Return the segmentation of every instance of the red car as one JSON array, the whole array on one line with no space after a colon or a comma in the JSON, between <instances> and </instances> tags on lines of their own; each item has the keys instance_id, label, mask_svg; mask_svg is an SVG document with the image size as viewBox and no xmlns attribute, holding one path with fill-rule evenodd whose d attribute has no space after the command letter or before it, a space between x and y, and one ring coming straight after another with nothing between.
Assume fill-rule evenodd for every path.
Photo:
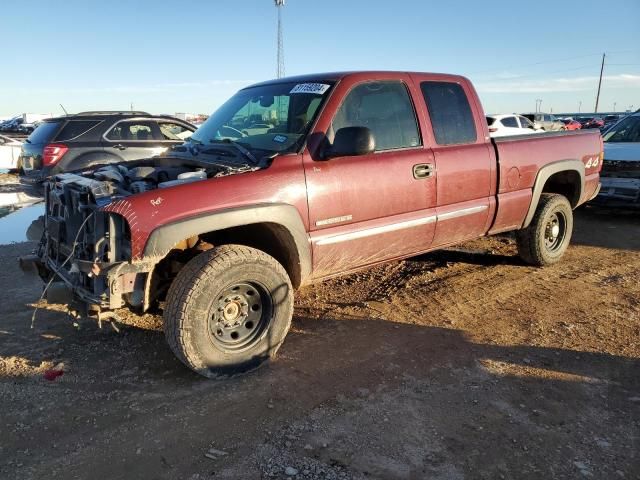
<instances>
[{"instance_id":1,"label":"red car","mask_svg":"<svg viewBox=\"0 0 640 480\"><path fill-rule=\"evenodd\" d=\"M564 123L566 130L578 130L582 128L582 124L579 122L573 119L563 119L562 122Z\"/></svg>"},{"instance_id":2,"label":"red car","mask_svg":"<svg viewBox=\"0 0 640 480\"><path fill-rule=\"evenodd\" d=\"M585 129L599 129L604 127L605 123L603 119L599 117L595 117L589 119L582 124L582 128Z\"/></svg>"},{"instance_id":3,"label":"red car","mask_svg":"<svg viewBox=\"0 0 640 480\"><path fill-rule=\"evenodd\" d=\"M520 257L528 264L542 266L558 262L569 245L573 224L572 210L598 194L603 145L599 131L491 138L479 98L471 82L464 77L440 74L372 71L318 74L267 81L241 90L208 119L184 144L158 157L53 176L45 186L46 210L44 234L37 256L22 259L23 266L37 266L41 275L60 292L66 286L71 309L102 321L118 319L114 310L125 306L142 312L164 301L164 332L170 347L184 364L207 378L250 369L275 355L291 325L295 288L377 264L405 258L486 235L515 230ZM241 132L255 114L271 123L269 131Z\"/></svg>"}]
</instances>

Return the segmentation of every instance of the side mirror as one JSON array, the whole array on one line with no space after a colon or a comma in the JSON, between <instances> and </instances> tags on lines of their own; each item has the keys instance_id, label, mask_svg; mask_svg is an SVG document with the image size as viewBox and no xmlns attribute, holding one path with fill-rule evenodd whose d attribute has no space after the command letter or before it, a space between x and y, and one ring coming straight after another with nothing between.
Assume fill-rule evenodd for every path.
<instances>
[{"instance_id":1,"label":"side mirror","mask_svg":"<svg viewBox=\"0 0 640 480\"><path fill-rule=\"evenodd\" d=\"M357 156L369 154L375 152L375 139L370 129L366 127L343 127L336 132L333 144L329 146L324 155L325 159L336 157L349 156Z\"/></svg>"}]
</instances>

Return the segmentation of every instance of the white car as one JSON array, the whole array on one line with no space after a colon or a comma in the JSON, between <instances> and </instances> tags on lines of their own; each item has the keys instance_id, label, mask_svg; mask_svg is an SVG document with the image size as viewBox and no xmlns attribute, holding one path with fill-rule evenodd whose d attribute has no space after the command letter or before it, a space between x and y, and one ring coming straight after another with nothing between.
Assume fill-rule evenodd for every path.
<instances>
[{"instance_id":1,"label":"white car","mask_svg":"<svg viewBox=\"0 0 640 480\"><path fill-rule=\"evenodd\" d=\"M20 155L22 143L12 138L0 134L0 170L6 170L13 171L18 169L18 159Z\"/></svg>"},{"instance_id":2,"label":"white car","mask_svg":"<svg viewBox=\"0 0 640 480\"><path fill-rule=\"evenodd\" d=\"M505 114L503 115L490 115L486 117L489 127L489 132L492 137L497 137L513 135L518 135L536 133L540 132L534 128L534 124L529 120L521 115L511 114Z\"/></svg>"},{"instance_id":3,"label":"white car","mask_svg":"<svg viewBox=\"0 0 640 480\"><path fill-rule=\"evenodd\" d=\"M626 116L603 133L604 147L604 160L601 175L601 189L597 200L606 203L618 203L636 207L640 207L640 111Z\"/></svg>"}]
</instances>

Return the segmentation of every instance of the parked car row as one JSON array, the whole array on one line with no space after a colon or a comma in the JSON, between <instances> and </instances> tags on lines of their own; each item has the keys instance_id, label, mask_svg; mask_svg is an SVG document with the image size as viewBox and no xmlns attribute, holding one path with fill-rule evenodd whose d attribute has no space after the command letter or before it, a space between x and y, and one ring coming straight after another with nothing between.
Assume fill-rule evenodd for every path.
<instances>
[{"instance_id":1,"label":"parked car row","mask_svg":"<svg viewBox=\"0 0 640 480\"><path fill-rule=\"evenodd\" d=\"M14 132L14 133L18 132L21 126L24 121L21 115L20 116L16 116L2 122L0 122L0 132L8 132L6 133Z\"/></svg>"},{"instance_id":2,"label":"parked car row","mask_svg":"<svg viewBox=\"0 0 640 480\"><path fill-rule=\"evenodd\" d=\"M579 128L572 124L570 125L565 121L550 114L537 112L535 113L490 115L486 117L489 125L490 136L495 137L536 133L540 133L546 131L554 131L575 130Z\"/></svg>"},{"instance_id":3,"label":"parked car row","mask_svg":"<svg viewBox=\"0 0 640 480\"><path fill-rule=\"evenodd\" d=\"M0 170L20 171L28 181L39 182L52 174L89 167L93 165L142 159L160 154L172 147L182 144L197 129L193 124L168 115L152 115L146 112L93 111L35 121L35 127L25 142L0 134ZM486 115L489 132L492 137L530 134L562 130L601 129L605 145L605 158L603 171L602 190L597 200L608 203L623 203L640 206L640 113L629 115L582 116L561 118L540 112L525 114ZM0 130L11 132L24 131L31 124L25 124L26 113L0 122ZM225 127L239 136L263 134L274 127L269 124L252 123L241 129ZM231 138L226 130L220 133L221 138Z\"/></svg>"},{"instance_id":4,"label":"parked car row","mask_svg":"<svg viewBox=\"0 0 640 480\"><path fill-rule=\"evenodd\" d=\"M538 113L514 114L490 115L486 117L489 125L490 134L495 137L536 133L547 131L563 131L567 130L572 131L582 129L599 129L604 133L607 129L620 120L623 115L610 114L603 117L591 116L569 117L562 118L549 114L537 112Z\"/></svg>"},{"instance_id":5,"label":"parked car row","mask_svg":"<svg viewBox=\"0 0 640 480\"><path fill-rule=\"evenodd\" d=\"M52 114L26 113L20 114L0 122L0 132L29 134L37 127L42 120L52 117Z\"/></svg>"}]
</instances>

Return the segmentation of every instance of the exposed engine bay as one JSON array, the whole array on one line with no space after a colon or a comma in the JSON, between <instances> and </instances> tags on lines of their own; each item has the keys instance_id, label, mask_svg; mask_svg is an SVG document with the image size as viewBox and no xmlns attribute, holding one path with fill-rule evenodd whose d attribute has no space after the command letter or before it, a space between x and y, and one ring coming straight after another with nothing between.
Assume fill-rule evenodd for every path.
<instances>
[{"instance_id":1,"label":"exposed engine bay","mask_svg":"<svg viewBox=\"0 0 640 480\"><path fill-rule=\"evenodd\" d=\"M262 166L232 162L226 163L178 159L171 157L154 157L156 158L118 164L100 166L92 170L58 174L54 179L61 184L87 188L91 192L98 207L106 205L114 199L161 188L166 188L202 180L259 170Z\"/></svg>"}]
</instances>

